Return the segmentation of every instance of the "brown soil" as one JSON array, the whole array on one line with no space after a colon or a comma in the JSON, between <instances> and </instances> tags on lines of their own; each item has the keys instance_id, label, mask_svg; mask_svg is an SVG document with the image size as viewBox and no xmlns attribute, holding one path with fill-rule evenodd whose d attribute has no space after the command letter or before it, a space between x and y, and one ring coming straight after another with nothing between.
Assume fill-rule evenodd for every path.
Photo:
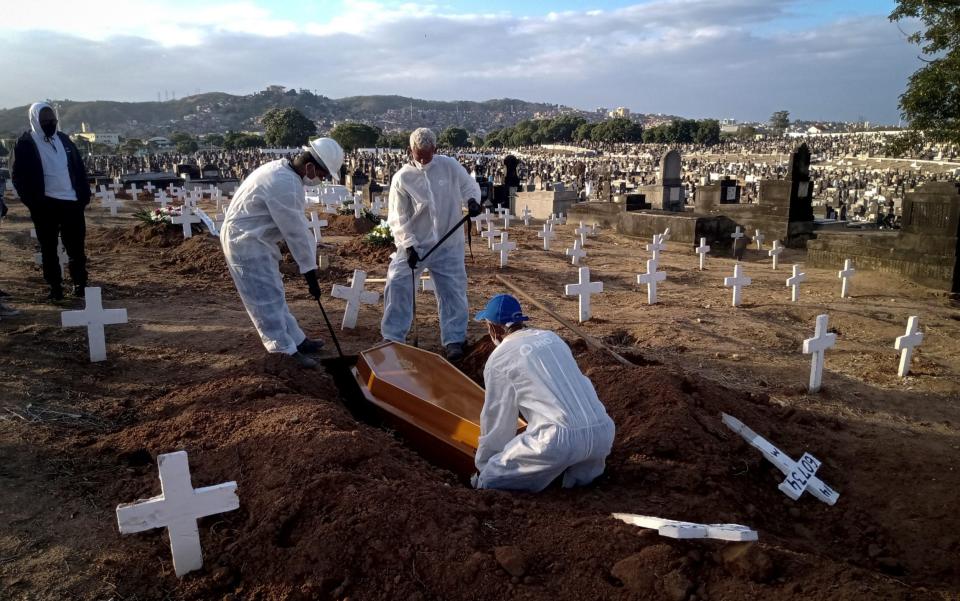
<instances>
[{"instance_id":1,"label":"brown soil","mask_svg":"<svg viewBox=\"0 0 960 601\"><path fill-rule=\"evenodd\" d=\"M337 387L324 371L296 371L278 357L266 357L231 286L214 279L216 240L206 237L175 241L100 212L90 216L91 274L104 291L105 307L127 307L131 323L107 328L108 362L89 365L82 331L59 328L59 307L43 304L25 219L15 214L1 240L7 289L24 315L2 321L0 422L0 596L16 600L39 599L698 599L951 599L960 593L956 454L960 391L957 306L904 284L858 273L856 304L834 300L835 273L808 269L807 304L784 305L781 279L751 267L755 287L744 293L750 305L735 311L724 304L729 291L708 284L733 263L711 258L713 274L690 271L687 249L670 247L660 306L643 306L629 281L643 263L635 242L607 234L589 244L591 272L604 280L608 292L595 298L595 312L606 319L583 326L645 365L626 368L570 339L576 356L618 427L606 474L584 490L549 489L538 495L470 490L447 471L432 466L388 432L356 421L343 407ZM206 567L178 581L173 574L165 533L117 535L115 505L159 493L155 456L179 449L189 451L194 487L236 480L241 509L200 520ZM834 508L805 495L793 503L775 488L783 476L719 421L720 411L731 413L795 458L807 450L824 462L818 475L842 494ZM609 518L619 511L698 521L746 523L760 532L759 544L669 540ZM531 232L518 232L528 263L503 272L570 318L577 304L556 292L573 271L557 254L536 253ZM819 396L802 392L809 360L796 349L818 313L828 310L842 341L828 356L825 389ZM910 313L921 312L927 335L912 377L904 383L888 375L896 360L885 348ZM493 276L496 258L478 246L469 267L471 308L501 290ZM385 274L385 258L341 239L330 267ZM364 307L357 330L337 333L348 354L378 342L380 312ZM310 335L322 333L322 322L299 282L290 281L290 305ZM436 311L431 302L418 302L422 343L436 350ZM476 379L492 346L488 340L474 344L462 368ZM535 327L555 327L540 311L525 306ZM325 298L333 323L338 323L343 302ZM471 336L480 340L483 328L471 323Z\"/></svg>"},{"instance_id":2,"label":"brown soil","mask_svg":"<svg viewBox=\"0 0 960 601\"><path fill-rule=\"evenodd\" d=\"M377 224L366 218L357 219L352 215L328 214L324 214L319 217L328 221L328 225L323 230L323 235L342 235L365 234L372 230Z\"/></svg>"}]
</instances>

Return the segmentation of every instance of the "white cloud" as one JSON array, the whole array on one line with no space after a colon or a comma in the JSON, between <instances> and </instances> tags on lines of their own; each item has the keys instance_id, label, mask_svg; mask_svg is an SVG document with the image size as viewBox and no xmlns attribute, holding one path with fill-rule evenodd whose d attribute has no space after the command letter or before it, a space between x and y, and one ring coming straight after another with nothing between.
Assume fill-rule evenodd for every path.
<instances>
[{"instance_id":1,"label":"white cloud","mask_svg":"<svg viewBox=\"0 0 960 601\"><path fill-rule=\"evenodd\" d=\"M329 96L385 93L444 99L482 99L507 96L564 103L582 107L627 105L637 111L763 119L782 107L799 117L895 120L897 98L911 72L917 67L916 50L907 44L896 26L879 16L829 24L806 31L771 33L796 5L796 0L659 0L615 10L590 10L521 18L499 13L452 14L441 5L383 3L349 0L340 15L327 22L288 22L246 0L182 7L182 13L157 0L89 0L79 5L96 8L78 21L57 17L52 21L21 15L0 25L14 33L0 36L0 69L17 85L0 87L0 105L25 104L37 98L155 99L157 90L250 92L273 83L316 89ZM49 14L67 3L55 0Z\"/></svg>"}]
</instances>

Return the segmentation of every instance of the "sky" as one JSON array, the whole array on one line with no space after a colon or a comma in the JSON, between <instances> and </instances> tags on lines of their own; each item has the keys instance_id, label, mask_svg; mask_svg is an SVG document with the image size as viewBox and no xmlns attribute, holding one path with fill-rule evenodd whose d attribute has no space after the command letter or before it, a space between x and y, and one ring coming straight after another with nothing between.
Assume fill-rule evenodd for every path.
<instances>
[{"instance_id":1,"label":"sky","mask_svg":"<svg viewBox=\"0 0 960 601\"><path fill-rule=\"evenodd\" d=\"M921 66L919 49L905 40L914 24L887 21L895 0L566 0L538 2L498 0L407 3L388 0L285 0L48 0L26 3L21 0L0 0L0 107L13 107L44 99L140 101L214 91L248 94L272 85L311 89L330 97L373 94L393 94L439 100L481 100L506 97L563 104L586 110L624 106L636 112L764 121L776 110L789 110L793 119L868 121L897 124L899 98L911 73Z\"/></svg>"}]
</instances>

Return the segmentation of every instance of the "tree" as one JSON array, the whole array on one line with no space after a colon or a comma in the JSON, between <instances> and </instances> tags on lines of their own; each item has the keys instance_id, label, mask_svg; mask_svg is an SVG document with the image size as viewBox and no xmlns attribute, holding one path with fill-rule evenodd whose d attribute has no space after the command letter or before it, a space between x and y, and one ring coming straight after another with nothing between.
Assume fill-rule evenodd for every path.
<instances>
[{"instance_id":1,"label":"tree","mask_svg":"<svg viewBox=\"0 0 960 601\"><path fill-rule=\"evenodd\" d=\"M410 131L399 131L397 132L385 132L381 133L376 142L377 147L383 148L406 149L409 144Z\"/></svg>"},{"instance_id":2,"label":"tree","mask_svg":"<svg viewBox=\"0 0 960 601\"><path fill-rule=\"evenodd\" d=\"M488 148L499 148L504 146L502 135L502 130L496 130L489 132L484 141L484 146Z\"/></svg>"},{"instance_id":3,"label":"tree","mask_svg":"<svg viewBox=\"0 0 960 601\"><path fill-rule=\"evenodd\" d=\"M126 140L125 140L122 146L122 152L125 154L135 154L143 148L144 144L140 139L131 138Z\"/></svg>"},{"instance_id":4,"label":"tree","mask_svg":"<svg viewBox=\"0 0 960 601\"><path fill-rule=\"evenodd\" d=\"M607 120L595 125L591 133L591 140L601 142L615 143L622 142L639 142L643 140L643 127L627 118L620 117Z\"/></svg>"},{"instance_id":5,"label":"tree","mask_svg":"<svg viewBox=\"0 0 960 601\"><path fill-rule=\"evenodd\" d=\"M439 135L437 142L439 146L442 146L456 148L462 148L468 146L469 134L465 129L457 127L448 127Z\"/></svg>"},{"instance_id":6,"label":"tree","mask_svg":"<svg viewBox=\"0 0 960 601\"><path fill-rule=\"evenodd\" d=\"M219 134L209 134L204 137L204 144L215 147L222 147L224 143L224 136Z\"/></svg>"},{"instance_id":7,"label":"tree","mask_svg":"<svg viewBox=\"0 0 960 601\"><path fill-rule=\"evenodd\" d=\"M705 119L697 122L697 128L694 137L694 142L699 144L712 145L720 142L720 126L719 121L712 119Z\"/></svg>"},{"instance_id":8,"label":"tree","mask_svg":"<svg viewBox=\"0 0 960 601\"><path fill-rule=\"evenodd\" d=\"M223 148L227 150L258 148L262 148L266 146L266 142L264 138L258 135L233 132L228 132L224 137Z\"/></svg>"},{"instance_id":9,"label":"tree","mask_svg":"<svg viewBox=\"0 0 960 601\"><path fill-rule=\"evenodd\" d=\"M381 134L379 129L366 124L355 122L344 122L334 127L330 133L330 137L337 141L345 151L349 151L361 148L366 148L375 146Z\"/></svg>"},{"instance_id":10,"label":"tree","mask_svg":"<svg viewBox=\"0 0 960 601\"><path fill-rule=\"evenodd\" d=\"M736 136L739 140L748 141L754 140L758 132L756 128L748 125L743 126L739 127Z\"/></svg>"},{"instance_id":11,"label":"tree","mask_svg":"<svg viewBox=\"0 0 960 601\"><path fill-rule=\"evenodd\" d=\"M909 78L906 90L900 97L900 107L903 118L909 121L912 131L904 135L900 145L905 148L918 142L919 132L932 141L960 143L960 54L960 4L954 1L940 0L897 0L897 6L889 16L889 20L918 19L923 28L908 36L907 40L920 46L922 53L931 58Z\"/></svg>"},{"instance_id":12,"label":"tree","mask_svg":"<svg viewBox=\"0 0 960 601\"><path fill-rule=\"evenodd\" d=\"M577 142L588 141L591 139L591 135L594 128L594 124L588 123L585 122L577 127L572 134L572 140Z\"/></svg>"},{"instance_id":13,"label":"tree","mask_svg":"<svg viewBox=\"0 0 960 601\"><path fill-rule=\"evenodd\" d=\"M772 113L769 124L773 131L781 135L786 131L790 124L789 111L783 110Z\"/></svg>"},{"instance_id":14,"label":"tree","mask_svg":"<svg viewBox=\"0 0 960 601\"><path fill-rule=\"evenodd\" d=\"M264 137L269 145L276 147L297 147L305 145L309 139L317 134L316 124L295 108L276 108L268 111L262 116L261 121L266 129Z\"/></svg>"}]
</instances>

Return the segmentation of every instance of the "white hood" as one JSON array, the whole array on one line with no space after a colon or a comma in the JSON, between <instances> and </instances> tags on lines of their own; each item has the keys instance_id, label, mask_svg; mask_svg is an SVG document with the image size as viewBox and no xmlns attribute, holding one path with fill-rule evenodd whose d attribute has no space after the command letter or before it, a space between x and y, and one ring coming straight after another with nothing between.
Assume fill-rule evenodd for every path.
<instances>
[{"instance_id":1,"label":"white hood","mask_svg":"<svg viewBox=\"0 0 960 601\"><path fill-rule=\"evenodd\" d=\"M39 102L31 105L29 109L29 116L31 132L35 140L38 144L43 141L47 141L48 143L52 140L46 137L40 125L39 119L39 115L42 109L47 108L53 109L47 102Z\"/></svg>"}]
</instances>

